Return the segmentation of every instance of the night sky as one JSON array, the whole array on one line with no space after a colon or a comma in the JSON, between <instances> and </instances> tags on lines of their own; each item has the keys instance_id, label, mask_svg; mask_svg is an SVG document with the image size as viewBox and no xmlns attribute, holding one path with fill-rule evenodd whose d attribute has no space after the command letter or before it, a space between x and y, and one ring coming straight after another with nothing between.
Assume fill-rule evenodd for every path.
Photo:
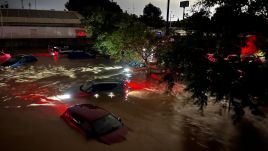
<instances>
[{"instance_id":1,"label":"night sky","mask_svg":"<svg viewBox=\"0 0 268 151\"><path fill-rule=\"evenodd\" d=\"M163 18L166 19L166 16L167 0L113 0L118 3L123 10L128 12L129 13L133 13L139 15L141 15L145 6L146 5L151 2L154 5L160 8L162 12ZM47 10L51 9L58 10L64 10L65 8L64 4L69 0L23 0L25 9L29 9L29 3L31 3L31 9L43 9ZM173 20L177 20L179 16L180 20L182 17L182 8L179 8L179 0L170 0L171 6L170 4L171 19ZM7 0L9 5L9 8L22 8L22 5L21 0ZM191 5L198 0L190 0L190 5ZM1 3L4 3L5 0L0 0ZM36 3L36 8L35 6ZM187 8L186 11L188 10Z\"/></svg>"}]
</instances>

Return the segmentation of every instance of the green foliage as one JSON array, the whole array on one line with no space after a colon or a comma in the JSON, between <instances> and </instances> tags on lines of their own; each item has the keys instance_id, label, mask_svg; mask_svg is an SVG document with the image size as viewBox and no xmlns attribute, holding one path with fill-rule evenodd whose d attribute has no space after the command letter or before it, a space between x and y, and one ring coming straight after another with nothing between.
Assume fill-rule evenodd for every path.
<instances>
[{"instance_id":1,"label":"green foliage","mask_svg":"<svg viewBox=\"0 0 268 151\"><path fill-rule=\"evenodd\" d=\"M217 51L219 40L214 37L205 36L201 33L195 33L184 37L180 37L167 49L163 51L159 57L160 60L178 72L183 73L181 78L184 79L187 86L186 90L191 92L195 104L197 104L202 110L207 104L207 102L210 96L215 96L216 101L229 101L235 112L235 119L242 117L244 113L243 108L249 107L254 115L264 116L262 112L259 110L259 106L266 102L268 98L268 87L267 89L268 81L267 77L268 75L268 64L260 62L259 58L255 56L247 59L238 58L234 59L226 59L227 55L230 54L233 48L231 45L235 43L227 45L224 41L223 44L228 51L227 53L221 52L222 50ZM206 54L210 52L214 52L215 62L209 61ZM234 41L234 39L229 39L230 41ZM219 42L223 42L221 38Z\"/></svg>"},{"instance_id":2,"label":"green foliage","mask_svg":"<svg viewBox=\"0 0 268 151\"><path fill-rule=\"evenodd\" d=\"M114 59L118 61L124 60L125 61L129 61L134 59L139 60L141 60L141 53L142 49L146 43L149 33L146 28L142 23L136 21L134 17L127 15L129 14L122 14L120 22L117 23L117 29L115 30L111 33L105 33L98 37L95 47L101 50L103 54L107 54L109 55Z\"/></svg>"},{"instance_id":3,"label":"green foliage","mask_svg":"<svg viewBox=\"0 0 268 151\"><path fill-rule=\"evenodd\" d=\"M207 78L207 73L209 69L209 63L206 58L206 54L210 44L213 43L212 39L199 34L195 34L182 37L177 37L174 43L168 43L169 45L167 48L166 44L162 46L164 47L158 48L162 50L161 54L158 59L160 62L164 62L165 66L171 68L177 72L182 73L183 77L179 78L185 80L187 85L187 89L185 90L192 92L192 96L195 104L199 105L202 110L207 103L208 96L209 90L209 81Z\"/></svg>"},{"instance_id":4,"label":"green foliage","mask_svg":"<svg viewBox=\"0 0 268 151\"><path fill-rule=\"evenodd\" d=\"M117 28L117 25L120 20L120 15L122 14L107 12L109 11L105 11L100 7L96 7L93 12L82 20L82 24L85 28L87 32L88 33L92 36L98 36L98 35L103 33L104 32L111 32Z\"/></svg>"},{"instance_id":5,"label":"green foliage","mask_svg":"<svg viewBox=\"0 0 268 151\"><path fill-rule=\"evenodd\" d=\"M82 21L82 24L90 36L95 39L94 43L94 47L104 55L108 55L112 58L118 61L126 61L136 59L141 60L141 52L144 45L146 44L149 33L146 26L140 22L138 20L137 16L127 14L122 12L121 8L115 3L108 0L95 0L91 1L85 0L69 0L65 7L69 10L73 10L78 11L85 17ZM161 14L161 10L160 13L158 11L158 18Z\"/></svg>"}]
</instances>

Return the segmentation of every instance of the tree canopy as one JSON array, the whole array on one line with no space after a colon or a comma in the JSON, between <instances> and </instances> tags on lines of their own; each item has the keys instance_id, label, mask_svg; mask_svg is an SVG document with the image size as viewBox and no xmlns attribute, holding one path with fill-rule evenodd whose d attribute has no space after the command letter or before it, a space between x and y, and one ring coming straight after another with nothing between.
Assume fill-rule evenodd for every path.
<instances>
[{"instance_id":1,"label":"tree canopy","mask_svg":"<svg viewBox=\"0 0 268 151\"><path fill-rule=\"evenodd\" d=\"M122 9L120 7L116 2L112 2L109 0L69 0L65 5L66 8L70 11L76 11L83 15L83 16L87 16L89 15L97 9L101 8L103 11L115 13L122 13Z\"/></svg>"},{"instance_id":2,"label":"tree canopy","mask_svg":"<svg viewBox=\"0 0 268 151\"><path fill-rule=\"evenodd\" d=\"M144 24L138 20L137 16L123 13L120 7L116 3L109 0L70 0L66 3L66 7L68 10L72 10L80 12L84 17L82 24L86 30L90 37L94 38L94 48L98 50L102 54L108 55L112 58L118 61L126 61L136 59L142 59L141 54L142 49L147 43L147 39L150 35L145 24ZM159 17L161 14L160 8L157 15Z\"/></svg>"},{"instance_id":3,"label":"tree canopy","mask_svg":"<svg viewBox=\"0 0 268 151\"><path fill-rule=\"evenodd\" d=\"M267 26L267 1L243 0L201 0L198 4L200 9L182 21L184 29L191 31L187 36L178 38L170 49L163 54L165 63L169 63L178 70L183 73L183 77L187 82L187 90L192 92L195 102L202 108L206 105L208 100L215 97L215 101L227 101L234 110L236 114L235 119L240 118L244 113L244 108L248 107L253 114L263 116L258 107L264 103L267 103L268 95L268 90L267 88L268 82L267 78L268 74L267 61L262 60L267 56L268 49L267 42L268 33ZM203 10L209 10L208 7L216 7L214 14L209 18L209 12ZM254 37L251 43L247 39L251 37Z\"/></svg>"},{"instance_id":4,"label":"tree canopy","mask_svg":"<svg viewBox=\"0 0 268 151\"><path fill-rule=\"evenodd\" d=\"M157 7L150 3L148 5L147 4L143 10L143 15L140 16L141 21L145 24L150 27L154 27L159 28L164 26L164 22L162 17L161 14L162 14L161 9Z\"/></svg>"},{"instance_id":5,"label":"tree canopy","mask_svg":"<svg viewBox=\"0 0 268 151\"><path fill-rule=\"evenodd\" d=\"M199 5L200 5L204 7L211 7L220 6L218 7L226 6L231 7L232 11L232 12L243 13L247 13L253 15L257 15L268 16L268 1L266 0L234 0L236 1L228 0L201 0L196 4Z\"/></svg>"},{"instance_id":6,"label":"tree canopy","mask_svg":"<svg viewBox=\"0 0 268 151\"><path fill-rule=\"evenodd\" d=\"M136 18L125 13L120 16L120 20L117 25L118 28L111 33L105 33L101 34L98 38L95 46L105 54L107 54L118 61L122 61L120 60L126 61L137 60L141 60L141 52L143 48L147 44L147 40L150 36L150 32L148 32L146 26L140 22L136 20Z\"/></svg>"}]
</instances>

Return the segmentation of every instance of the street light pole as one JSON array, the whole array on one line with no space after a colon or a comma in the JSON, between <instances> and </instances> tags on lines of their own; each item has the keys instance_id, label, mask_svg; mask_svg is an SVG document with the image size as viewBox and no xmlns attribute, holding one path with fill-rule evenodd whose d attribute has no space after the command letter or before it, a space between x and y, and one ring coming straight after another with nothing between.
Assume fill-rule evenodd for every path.
<instances>
[{"instance_id":1,"label":"street light pole","mask_svg":"<svg viewBox=\"0 0 268 151\"><path fill-rule=\"evenodd\" d=\"M171 10L170 15L170 22L169 20L170 24L170 29L172 25L172 18L174 18L174 13L173 15Z\"/></svg>"},{"instance_id":2,"label":"street light pole","mask_svg":"<svg viewBox=\"0 0 268 151\"><path fill-rule=\"evenodd\" d=\"M170 0L168 0L167 3L167 17L166 21L167 19L166 26L166 35L170 34L169 33L169 10L170 4Z\"/></svg>"}]
</instances>

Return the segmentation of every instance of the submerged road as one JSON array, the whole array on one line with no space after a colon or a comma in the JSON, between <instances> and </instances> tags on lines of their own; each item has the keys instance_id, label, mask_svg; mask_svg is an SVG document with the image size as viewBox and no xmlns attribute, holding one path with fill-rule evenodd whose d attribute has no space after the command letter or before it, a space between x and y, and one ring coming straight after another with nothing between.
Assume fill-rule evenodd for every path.
<instances>
[{"instance_id":1,"label":"submerged road","mask_svg":"<svg viewBox=\"0 0 268 151\"><path fill-rule=\"evenodd\" d=\"M5 68L0 68L0 142L1 150L6 151L57 151L61 150L68 151L72 151L76 150L83 151L93 150L108 151L190 151L248 151L252 150L261 151L268 151L268 140L267 119L259 119L248 113L239 123L233 124L230 113L219 104L210 103L205 109L203 113L199 112L197 106L193 105L188 93L181 91L175 96L168 96L162 93L161 89L163 86L140 89L131 92L127 100L121 99L101 99L84 98L74 99L70 101L56 100L53 97L61 94L68 88L96 78L104 78L111 77L120 79L124 78L122 71L122 67L108 60L103 59L81 60L70 60L62 55L56 62L52 57L38 55L39 62L15 69ZM68 126L60 117L66 108L77 103L91 103L102 107L112 112L121 118L130 131L127 137L127 141L117 144L111 145L106 145L94 139L87 139L79 133Z\"/></svg>"}]
</instances>

